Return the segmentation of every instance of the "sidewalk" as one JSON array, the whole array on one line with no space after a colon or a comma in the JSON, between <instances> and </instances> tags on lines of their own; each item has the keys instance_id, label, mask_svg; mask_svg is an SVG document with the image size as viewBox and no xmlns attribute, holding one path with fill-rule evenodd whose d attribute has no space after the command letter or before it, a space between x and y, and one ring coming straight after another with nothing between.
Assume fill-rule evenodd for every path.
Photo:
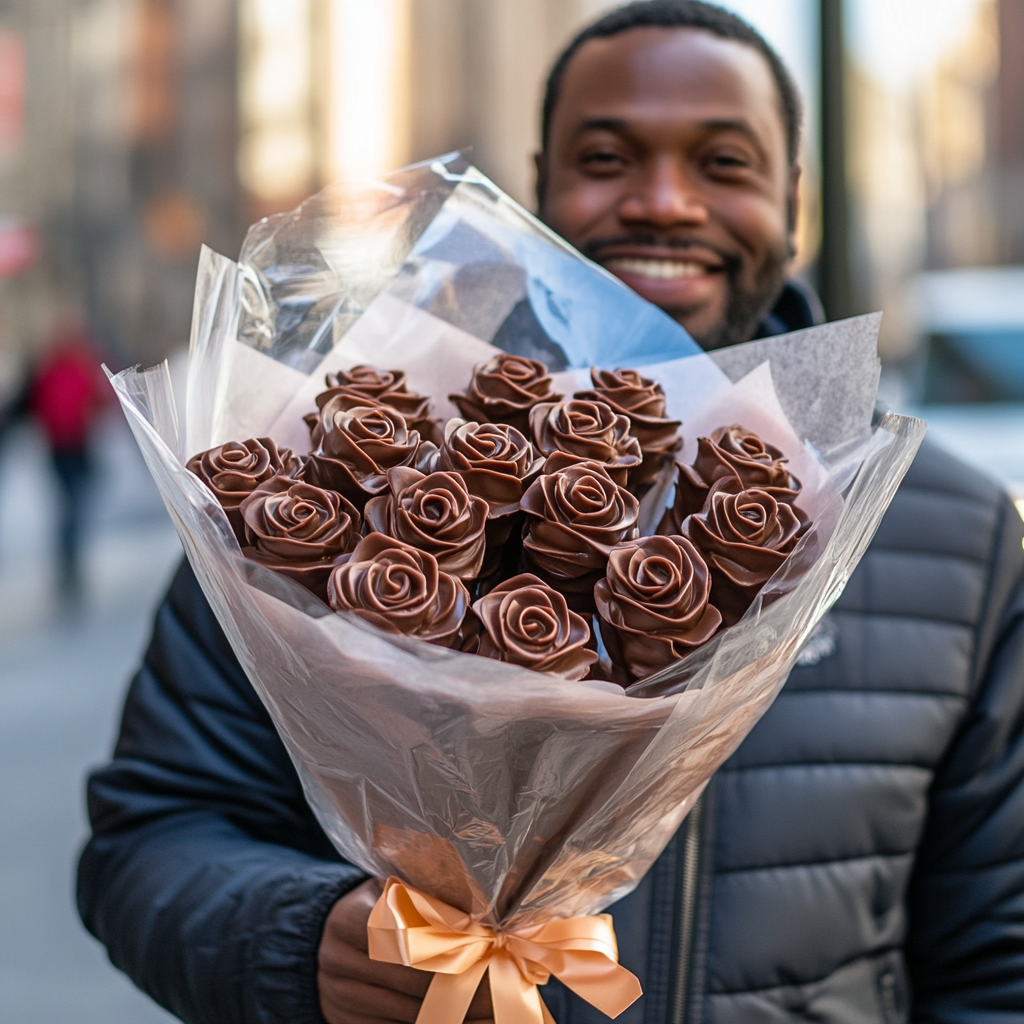
<instances>
[{"instance_id":1,"label":"sidewalk","mask_svg":"<svg viewBox=\"0 0 1024 1024\"><path fill-rule=\"evenodd\" d=\"M52 487L41 446L31 431L18 432L0 455L0 781L0 863L0 1021L16 1024L156 1024L173 1020L110 965L101 946L84 931L73 905L75 860L86 833L83 786L85 772L109 756L125 687L143 649L153 610L180 555L180 547L127 430L113 418L103 430L97 514L86 552L86 605L77 616L63 612L52 603L50 554Z\"/></svg>"}]
</instances>

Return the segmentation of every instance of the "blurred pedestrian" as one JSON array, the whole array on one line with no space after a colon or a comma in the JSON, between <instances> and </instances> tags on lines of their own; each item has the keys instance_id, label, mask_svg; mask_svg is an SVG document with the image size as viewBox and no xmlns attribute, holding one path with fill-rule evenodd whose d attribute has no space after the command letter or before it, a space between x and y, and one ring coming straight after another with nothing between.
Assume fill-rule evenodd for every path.
<instances>
[{"instance_id":1,"label":"blurred pedestrian","mask_svg":"<svg viewBox=\"0 0 1024 1024\"><path fill-rule=\"evenodd\" d=\"M105 401L107 392L100 373L98 357L86 332L79 325L65 324L58 331L30 378L27 393L28 410L36 421L48 445L52 464L60 489L60 502L57 537L57 551L59 567L58 590L62 602L74 604L81 598L82 581L80 560L86 498L93 471L90 437L98 412Z\"/></svg>"}]
</instances>

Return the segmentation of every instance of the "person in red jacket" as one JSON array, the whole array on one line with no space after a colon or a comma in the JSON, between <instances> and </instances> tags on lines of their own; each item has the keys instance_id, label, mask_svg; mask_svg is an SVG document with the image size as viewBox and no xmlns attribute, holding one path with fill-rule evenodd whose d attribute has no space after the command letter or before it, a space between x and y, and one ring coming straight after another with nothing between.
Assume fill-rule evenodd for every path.
<instances>
[{"instance_id":1,"label":"person in red jacket","mask_svg":"<svg viewBox=\"0 0 1024 1024\"><path fill-rule=\"evenodd\" d=\"M105 390L99 369L99 361L85 333L77 328L66 327L61 329L38 365L29 386L28 407L48 444L53 468L60 486L61 500L58 523L57 550L60 570L59 585L61 598L76 601L81 591L80 551L87 491L93 472L90 439L97 414L105 399Z\"/></svg>"}]
</instances>

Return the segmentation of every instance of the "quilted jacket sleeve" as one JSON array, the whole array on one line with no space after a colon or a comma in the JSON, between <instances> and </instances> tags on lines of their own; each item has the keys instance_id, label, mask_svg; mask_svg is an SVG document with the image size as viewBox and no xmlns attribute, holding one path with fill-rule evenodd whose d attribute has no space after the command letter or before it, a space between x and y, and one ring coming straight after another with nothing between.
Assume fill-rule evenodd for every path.
<instances>
[{"instance_id":1,"label":"quilted jacket sleeve","mask_svg":"<svg viewBox=\"0 0 1024 1024\"><path fill-rule=\"evenodd\" d=\"M189 567L184 563L158 613L152 641L130 690L113 761L88 780L88 804L93 833L79 865L78 904L85 925L107 948L112 961L153 998L189 1024L321 1024L315 977L316 953L326 916L333 903L365 877L358 869L339 860L309 810L295 772L269 718L241 670Z\"/></svg>"},{"instance_id":2,"label":"quilted jacket sleeve","mask_svg":"<svg viewBox=\"0 0 1024 1024\"><path fill-rule=\"evenodd\" d=\"M913 1018L919 1024L1002 1024L1024 1021L1024 585L1021 581L1021 522L1007 501L1004 527L994 555L989 601L991 613L979 632L975 697L933 783L928 821L921 841L911 893L907 962L911 977Z\"/></svg>"}]
</instances>

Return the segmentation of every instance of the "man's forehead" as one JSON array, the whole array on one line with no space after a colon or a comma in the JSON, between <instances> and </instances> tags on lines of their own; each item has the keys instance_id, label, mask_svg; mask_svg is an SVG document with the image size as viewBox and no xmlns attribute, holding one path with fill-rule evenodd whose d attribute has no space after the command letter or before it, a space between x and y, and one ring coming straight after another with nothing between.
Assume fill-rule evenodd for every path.
<instances>
[{"instance_id":1,"label":"man's forehead","mask_svg":"<svg viewBox=\"0 0 1024 1024\"><path fill-rule=\"evenodd\" d=\"M764 57L750 46L696 29L643 27L629 30L612 37L589 39L571 59L564 77L554 115L562 130L574 131L582 122L603 117L668 121L680 118L716 121L743 118L764 132L784 134L776 83Z\"/></svg>"}]
</instances>

